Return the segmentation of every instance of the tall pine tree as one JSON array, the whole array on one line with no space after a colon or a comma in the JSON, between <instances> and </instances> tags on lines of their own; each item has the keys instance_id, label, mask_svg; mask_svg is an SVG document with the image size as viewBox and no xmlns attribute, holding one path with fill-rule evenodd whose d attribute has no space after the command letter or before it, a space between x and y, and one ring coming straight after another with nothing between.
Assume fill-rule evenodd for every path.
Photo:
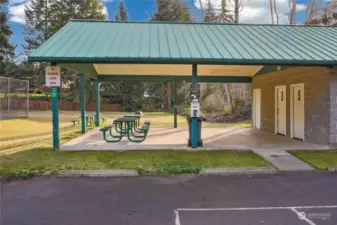
<instances>
[{"instance_id":1,"label":"tall pine tree","mask_svg":"<svg viewBox=\"0 0 337 225\"><path fill-rule=\"evenodd\" d=\"M156 11L155 13L150 15L151 19L151 21L191 21L193 20L188 7L185 3L183 3L179 0L156 0Z\"/></svg>"},{"instance_id":2,"label":"tall pine tree","mask_svg":"<svg viewBox=\"0 0 337 225\"><path fill-rule=\"evenodd\" d=\"M99 0L83 0L79 1L69 0L31 0L31 4L25 7L25 13L26 25L24 33L24 37L27 44L24 48L27 55L31 53L32 50L37 48L51 37L55 33L60 29L71 19L100 19L98 20L106 19L106 15L104 13L104 4ZM44 83L45 65L44 63L39 63L32 67L33 71L32 70L31 84L37 87ZM62 70L62 77L63 81L72 80L74 74L66 70ZM78 84L77 80L74 84Z\"/></svg>"},{"instance_id":3,"label":"tall pine tree","mask_svg":"<svg viewBox=\"0 0 337 225\"><path fill-rule=\"evenodd\" d=\"M120 0L120 1L118 5L118 10L115 15L115 20L128 20L128 13L123 0Z\"/></svg>"},{"instance_id":4,"label":"tall pine tree","mask_svg":"<svg viewBox=\"0 0 337 225\"><path fill-rule=\"evenodd\" d=\"M83 0L79 1L69 0L31 0L31 4L25 7L25 12L26 26L24 34L27 45L25 48L27 54L29 54L32 49L38 48L41 44L47 40L56 32L61 28L71 19L96 19L101 20L106 19L106 15L104 13L104 7L103 3L99 0Z\"/></svg>"},{"instance_id":5,"label":"tall pine tree","mask_svg":"<svg viewBox=\"0 0 337 225\"><path fill-rule=\"evenodd\" d=\"M15 52L15 46L12 45L9 40L11 36L13 33L9 25L8 24L9 17L7 9L5 12L5 6L8 2L8 0L0 0L0 76L8 76L11 72L10 73L12 63L11 62L11 61L14 56Z\"/></svg>"},{"instance_id":6,"label":"tall pine tree","mask_svg":"<svg viewBox=\"0 0 337 225\"><path fill-rule=\"evenodd\" d=\"M216 20L217 19L214 8L213 4L212 4L211 0L208 0L207 5L207 7L204 12L204 22L211 22Z\"/></svg>"}]
</instances>

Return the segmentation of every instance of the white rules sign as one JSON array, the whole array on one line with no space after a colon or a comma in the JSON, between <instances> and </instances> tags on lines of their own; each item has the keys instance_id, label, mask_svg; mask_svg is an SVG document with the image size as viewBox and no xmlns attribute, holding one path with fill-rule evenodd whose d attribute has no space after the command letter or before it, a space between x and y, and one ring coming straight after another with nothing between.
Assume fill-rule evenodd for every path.
<instances>
[{"instance_id":1,"label":"white rules sign","mask_svg":"<svg viewBox=\"0 0 337 225\"><path fill-rule=\"evenodd\" d=\"M60 67L58 66L47 66L46 69L46 86L49 87L60 87L61 82L61 78Z\"/></svg>"}]
</instances>

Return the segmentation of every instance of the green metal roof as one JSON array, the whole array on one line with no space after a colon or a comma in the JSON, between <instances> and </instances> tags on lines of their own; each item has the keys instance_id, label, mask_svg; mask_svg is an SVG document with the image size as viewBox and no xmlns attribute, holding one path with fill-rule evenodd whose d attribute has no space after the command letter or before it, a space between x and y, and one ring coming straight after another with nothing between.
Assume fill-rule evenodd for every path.
<instances>
[{"instance_id":1,"label":"green metal roof","mask_svg":"<svg viewBox=\"0 0 337 225\"><path fill-rule=\"evenodd\" d=\"M63 63L151 63L214 64L271 65L337 65L337 27L307 26L248 25L192 23L146 22L88 21L84 20L72 20L39 48L34 51L29 57L29 62L40 61Z\"/></svg>"}]
</instances>

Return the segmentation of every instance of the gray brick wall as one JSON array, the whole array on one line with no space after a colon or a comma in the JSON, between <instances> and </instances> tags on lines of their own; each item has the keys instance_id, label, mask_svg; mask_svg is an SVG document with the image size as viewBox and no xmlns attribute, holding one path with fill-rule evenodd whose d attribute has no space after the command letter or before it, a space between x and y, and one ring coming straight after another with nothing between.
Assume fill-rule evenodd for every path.
<instances>
[{"instance_id":1,"label":"gray brick wall","mask_svg":"<svg viewBox=\"0 0 337 225\"><path fill-rule=\"evenodd\" d=\"M335 89L337 93L337 74L333 76L330 69L322 67L293 67L285 70L254 77L253 80L253 89L257 88L261 88L261 129L274 133L275 129L275 86L286 85L287 89L287 137L290 137L290 85L293 84L304 83L304 89L305 97L304 101L305 113L305 141L307 142L319 144L331 144L333 139L337 139L337 95L335 95L336 111L336 120L330 122L330 98L332 97L330 94L330 81L331 77L336 78ZM335 131L334 135L330 137L330 131L331 127L334 127Z\"/></svg>"}]
</instances>

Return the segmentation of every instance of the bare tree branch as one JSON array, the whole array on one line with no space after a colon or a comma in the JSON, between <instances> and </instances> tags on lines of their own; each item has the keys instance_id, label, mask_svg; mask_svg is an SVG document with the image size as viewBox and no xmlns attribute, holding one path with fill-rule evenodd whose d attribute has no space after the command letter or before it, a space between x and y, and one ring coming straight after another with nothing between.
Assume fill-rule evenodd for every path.
<instances>
[{"instance_id":1,"label":"bare tree branch","mask_svg":"<svg viewBox=\"0 0 337 225\"><path fill-rule=\"evenodd\" d=\"M337 1L333 0L328 6L326 2L327 1L319 0L308 0L308 2L306 10L305 23L308 24L323 24L327 25L331 22L333 23L335 17L334 16L337 12L336 13L337 5Z\"/></svg>"},{"instance_id":2,"label":"bare tree branch","mask_svg":"<svg viewBox=\"0 0 337 225\"><path fill-rule=\"evenodd\" d=\"M308 0L306 9L305 22L306 24L308 22L309 12L311 4L310 5L311 0Z\"/></svg>"}]
</instances>

